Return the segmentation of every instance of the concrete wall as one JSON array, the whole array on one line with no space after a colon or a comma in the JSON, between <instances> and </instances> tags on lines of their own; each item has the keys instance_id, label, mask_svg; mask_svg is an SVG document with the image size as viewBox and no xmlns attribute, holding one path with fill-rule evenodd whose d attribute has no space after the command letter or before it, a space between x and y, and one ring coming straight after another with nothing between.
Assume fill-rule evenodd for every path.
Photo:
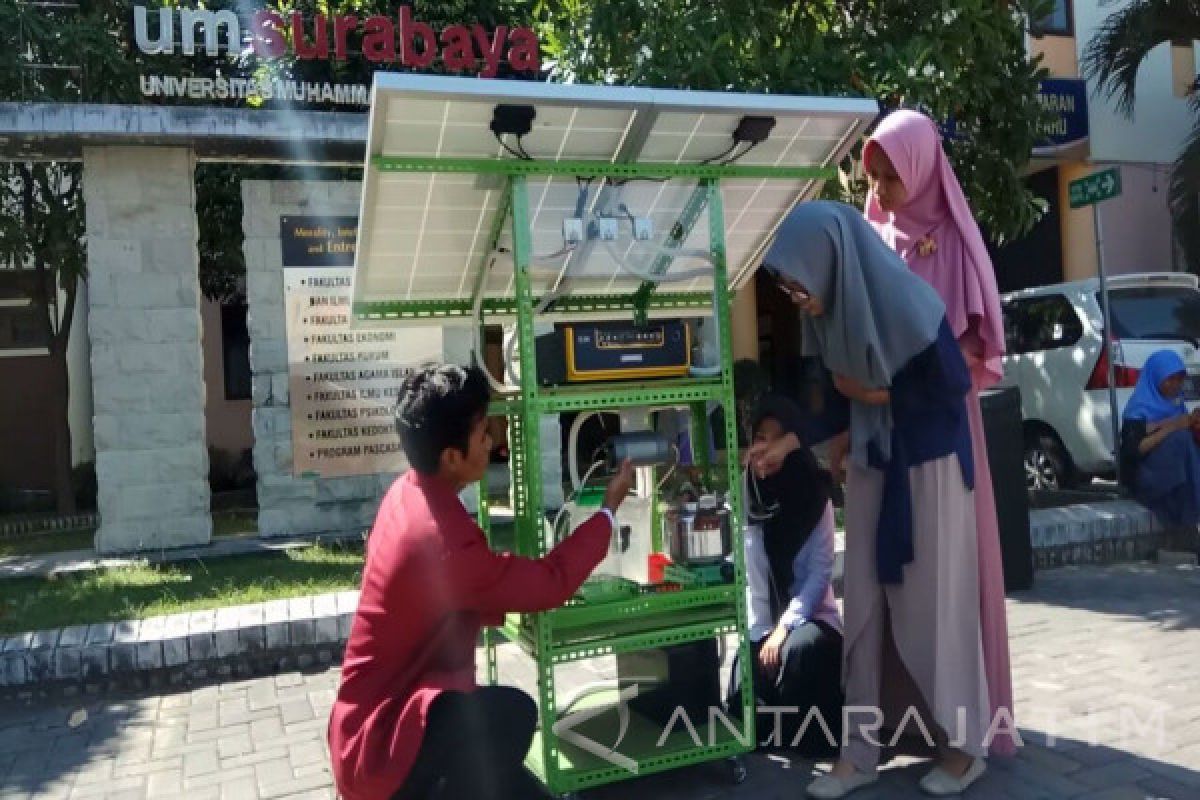
<instances>
[{"instance_id":1,"label":"concrete wall","mask_svg":"<svg viewBox=\"0 0 1200 800\"><path fill-rule=\"evenodd\" d=\"M224 376L224 358L221 311L221 303L204 299L201 306L204 365L204 379L206 390L206 419L207 441L209 446L237 454L253 446L253 433L251 421L252 399L226 400Z\"/></svg>"},{"instance_id":2,"label":"concrete wall","mask_svg":"<svg viewBox=\"0 0 1200 800\"><path fill-rule=\"evenodd\" d=\"M1031 37L1027 39L1027 49L1031 58L1039 55L1042 59L1042 66L1046 68L1052 77L1078 77L1078 61L1074 37L1065 36L1056 36L1046 35L1039 39Z\"/></svg>"},{"instance_id":3,"label":"concrete wall","mask_svg":"<svg viewBox=\"0 0 1200 800\"><path fill-rule=\"evenodd\" d=\"M1187 100L1176 92L1172 64L1172 47L1163 44L1151 52L1143 62L1138 73L1134 117L1128 118L1118 112L1114 104L1102 98L1089 95L1091 157L1098 162L1126 162L1165 163L1175 160L1195 122ZM1090 0L1074 3L1076 52L1080 58L1096 31L1108 16L1128 6L1129 0L1107 3Z\"/></svg>"},{"instance_id":4,"label":"concrete wall","mask_svg":"<svg viewBox=\"0 0 1200 800\"><path fill-rule=\"evenodd\" d=\"M95 546L101 553L174 547L205 543L210 539L208 463L205 441L196 221L194 209L194 156L187 148L153 147L85 147L83 187L87 210L91 358L100 525Z\"/></svg>"},{"instance_id":5,"label":"concrete wall","mask_svg":"<svg viewBox=\"0 0 1200 800\"><path fill-rule=\"evenodd\" d=\"M1157 271L1171 271L1173 267L1173 243L1171 219L1167 201L1170 166L1126 164L1121 167L1122 194L1118 197L1100 204L1106 273L1110 275Z\"/></svg>"}]
</instances>

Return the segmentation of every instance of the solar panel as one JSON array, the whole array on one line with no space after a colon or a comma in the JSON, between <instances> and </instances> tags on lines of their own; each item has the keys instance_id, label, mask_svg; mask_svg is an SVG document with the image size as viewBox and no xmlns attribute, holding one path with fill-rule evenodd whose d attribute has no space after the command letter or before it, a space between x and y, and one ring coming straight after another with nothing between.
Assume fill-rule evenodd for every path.
<instances>
[{"instance_id":1,"label":"solar panel","mask_svg":"<svg viewBox=\"0 0 1200 800\"><path fill-rule=\"evenodd\" d=\"M389 73L378 73L373 89L354 284L355 308L374 304L470 301L482 276L485 298L514 297L513 249L505 177L467 172L387 171L377 159L514 159L489 128L497 104L532 105L537 113L531 131L519 142L533 161L698 164L728 156L733 132L744 116L771 116L776 122L768 137L736 160L740 167L831 167L846 153L878 113L874 100L567 85ZM712 289L703 254L709 250L709 224L704 209L705 190L695 178L586 180L570 176L534 174L527 178L532 247L531 288L537 298L556 292L620 297L636 291L646 272L664 275L664 290L689 292ZM734 288L748 280L781 218L799 201L814 196L820 181L812 177L782 179L755 176L721 179L728 275ZM574 247L565 246L563 220L575 216L618 219L620 235L614 242L591 237ZM648 238L636 239L632 230L637 219Z\"/></svg>"}]
</instances>

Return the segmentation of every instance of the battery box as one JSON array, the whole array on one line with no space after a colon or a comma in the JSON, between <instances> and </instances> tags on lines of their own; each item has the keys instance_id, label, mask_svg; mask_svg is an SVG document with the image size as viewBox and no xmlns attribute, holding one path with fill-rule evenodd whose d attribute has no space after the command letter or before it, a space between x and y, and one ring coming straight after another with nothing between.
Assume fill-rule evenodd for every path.
<instances>
[{"instance_id":1,"label":"battery box","mask_svg":"<svg viewBox=\"0 0 1200 800\"><path fill-rule=\"evenodd\" d=\"M691 348L690 331L686 323L680 320L654 320L643 326L620 322L557 324L553 332L538 337L536 344L537 369L539 380L543 385L557 385L595 381L618 381L687 376L690 367Z\"/></svg>"}]
</instances>

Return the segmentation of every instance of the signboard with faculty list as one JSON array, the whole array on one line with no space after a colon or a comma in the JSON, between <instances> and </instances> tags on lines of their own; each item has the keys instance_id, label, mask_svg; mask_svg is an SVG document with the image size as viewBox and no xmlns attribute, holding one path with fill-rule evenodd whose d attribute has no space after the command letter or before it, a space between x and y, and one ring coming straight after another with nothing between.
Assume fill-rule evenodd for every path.
<instances>
[{"instance_id":1,"label":"signboard with faculty list","mask_svg":"<svg viewBox=\"0 0 1200 800\"><path fill-rule=\"evenodd\" d=\"M305 216L286 216L281 218L281 235L283 264L285 268L341 266L352 267L354 263L357 233L357 218L352 216L323 217Z\"/></svg>"},{"instance_id":2,"label":"signboard with faculty list","mask_svg":"<svg viewBox=\"0 0 1200 800\"><path fill-rule=\"evenodd\" d=\"M342 261L352 264L356 222L353 218L288 217L281 220L284 260L285 325L288 345L289 387L293 435L293 473L302 476L334 477L397 472L406 467L392 418L401 379L416 366L442 359L441 328L377 329L351 327L352 266L312 266L312 262ZM337 245L348 240L351 246L348 257Z\"/></svg>"}]
</instances>

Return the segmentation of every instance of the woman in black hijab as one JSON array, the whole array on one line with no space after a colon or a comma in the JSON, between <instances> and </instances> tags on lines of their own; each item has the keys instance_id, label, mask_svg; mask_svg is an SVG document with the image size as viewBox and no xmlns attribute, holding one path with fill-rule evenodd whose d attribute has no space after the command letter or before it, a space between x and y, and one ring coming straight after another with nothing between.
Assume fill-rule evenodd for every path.
<instances>
[{"instance_id":1,"label":"woman in black hijab","mask_svg":"<svg viewBox=\"0 0 1200 800\"><path fill-rule=\"evenodd\" d=\"M832 590L834 551L834 514L829 498L832 481L807 447L800 447L790 453L777 470L760 478L750 472L747 477L746 495L749 521L745 538L750 635L755 659L755 693L758 706L798 708L783 715L768 712L759 714L758 739L763 744L797 747L804 755L821 756L836 753L840 735L841 697L840 682L842 623ZM786 398L769 394L761 401L752 425L754 443L769 443L800 427L800 410ZM728 705L735 711L742 704L738 665L734 666Z\"/></svg>"}]
</instances>

